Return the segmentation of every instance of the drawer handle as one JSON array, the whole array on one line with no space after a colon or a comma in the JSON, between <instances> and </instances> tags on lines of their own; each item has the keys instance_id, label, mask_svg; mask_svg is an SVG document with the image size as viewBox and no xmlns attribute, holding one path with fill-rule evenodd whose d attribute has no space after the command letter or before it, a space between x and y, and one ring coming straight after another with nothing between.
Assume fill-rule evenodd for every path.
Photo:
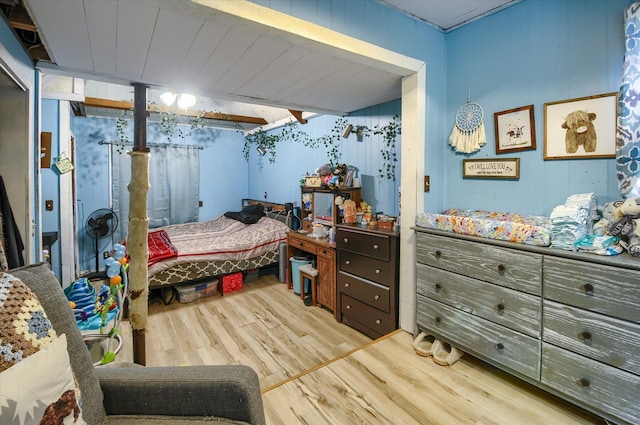
<instances>
[{"instance_id":1,"label":"drawer handle","mask_svg":"<svg viewBox=\"0 0 640 425\"><path fill-rule=\"evenodd\" d=\"M350 260L346 260L345 263L347 265L351 264L350 263Z\"/></svg>"},{"instance_id":2,"label":"drawer handle","mask_svg":"<svg viewBox=\"0 0 640 425\"><path fill-rule=\"evenodd\" d=\"M500 311L503 311L505 308L504 304L500 303L497 305L497 309Z\"/></svg>"},{"instance_id":3,"label":"drawer handle","mask_svg":"<svg viewBox=\"0 0 640 425\"><path fill-rule=\"evenodd\" d=\"M435 322L438 323L440 323L441 322L441 318L438 316L435 317Z\"/></svg>"},{"instance_id":4,"label":"drawer handle","mask_svg":"<svg viewBox=\"0 0 640 425\"><path fill-rule=\"evenodd\" d=\"M586 378L582 378L578 380L578 385L582 386L580 387L585 387L585 388L590 386L590 381Z\"/></svg>"},{"instance_id":5,"label":"drawer handle","mask_svg":"<svg viewBox=\"0 0 640 425\"><path fill-rule=\"evenodd\" d=\"M375 295L374 298L374 300L379 300L380 299L380 295Z\"/></svg>"},{"instance_id":6,"label":"drawer handle","mask_svg":"<svg viewBox=\"0 0 640 425\"><path fill-rule=\"evenodd\" d=\"M585 293L592 292L593 292L594 288L592 284L585 284L583 287Z\"/></svg>"},{"instance_id":7,"label":"drawer handle","mask_svg":"<svg viewBox=\"0 0 640 425\"><path fill-rule=\"evenodd\" d=\"M350 285L350 283L345 283L344 285L345 287L349 287Z\"/></svg>"},{"instance_id":8,"label":"drawer handle","mask_svg":"<svg viewBox=\"0 0 640 425\"><path fill-rule=\"evenodd\" d=\"M506 268L503 264L499 264L498 266L498 270L499 272L503 272L507 269Z\"/></svg>"},{"instance_id":9,"label":"drawer handle","mask_svg":"<svg viewBox=\"0 0 640 425\"><path fill-rule=\"evenodd\" d=\"M442 254L441 251L437 250L435 251L435 255L438 259Z\"/></svg>"},{"instance_id":10,"label":"drawer handle","mask_svg":"<svg viewBox=\"0 0 640 425\"><path fill-rule=\"evenodd\" d=\"M345 244L347 244L349 240L347 239L349 238L344 238L343 240Z\"/></svg>"},{"instance_id":11,"label":"drawer handle","mask_svg":"<svg viewBox=\"0 0 640 425\"><path fill-rule=\"evenodd\" d=\"M592 337L591 333L588 331L584 331L579 334L579 338L585 341L590 340Z\"/></svg>"},{"instance_id":12,"label":"drawer handle","mask_svg":"<svg viewBox=\"0 0 640 425\"><path fill-rule=\"evenodd\" d=\"M377 250L378 248L379 250L379 245L375 244L373 245L373 249Z\"/></svg>"},{"instance_id":13,"label":"drawer handle","mask_svg":"<svg viewBox=\"0 0 640 425\"><path fill-rule=\"evenodd\" d=\"M351 307L351 305L347 305L346 308L348 311Z\"/></svg>"},{"instance_id":14,"label":"drawer handle","mask_svg":"<svg viewBox=\"0 0 640 425\"><path fill-rule=\"evenodd\" d=\"M442 285L440 283L436 283L435 286L436 291L438 291L442 289Z\"/></svg>"},{"instance_id":15,"label":"drawer handle","mask_svg":"<svg viewBox=\"0 0 640 425\"><path fill-rule=\"evenodd\" d=\"M381 323L381 320L379 319L374 322L378 325L382 324Z\"/></svg>"},{"instance_id":16,"label":"drawer handle","mask_svg":"<svg viewBox=\"0 0 640 425\"><path fill-rule=\"evenodd\" d=\"M380 269L376 269L375 272L376 274L380 274L381 272L381 270Z\"/></svg>"},{"instance_id":17,"label":"drawer handle","mask_svg":"<svg viewBox=\"0 0 640 425\"><path fill-rule=\"evenodd\" d=\"M501 343L497 343L496 346L497 350L503 350L504 348L504 344L500 342Z\"/></svg>"}]
</instances>

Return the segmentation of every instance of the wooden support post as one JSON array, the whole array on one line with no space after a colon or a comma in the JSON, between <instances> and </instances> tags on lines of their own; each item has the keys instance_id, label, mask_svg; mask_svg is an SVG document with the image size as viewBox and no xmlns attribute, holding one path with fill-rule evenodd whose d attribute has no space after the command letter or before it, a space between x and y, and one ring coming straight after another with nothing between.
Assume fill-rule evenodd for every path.
<instances>
[{"instance_id":1,"label":"wooden support post","mask_svg":"<svg viewBox=\"0 0 640 425\"><path fill-rule=\"evenodd\" d=\"M130 194L129 232L127 243L130 258L129 273L130 302L129 307L132 330L133 360L136 364L146 365L146 353L145 336L148 314L148 272L147 268L148 256L148 227L147 202L149 186L149 150L146 144L146 123L147 119L146 98L146 86L139 84L134 84L135 91L134 104L134 147L131 153L131 181L128 186Z\"/></svg>"}]
</instances>

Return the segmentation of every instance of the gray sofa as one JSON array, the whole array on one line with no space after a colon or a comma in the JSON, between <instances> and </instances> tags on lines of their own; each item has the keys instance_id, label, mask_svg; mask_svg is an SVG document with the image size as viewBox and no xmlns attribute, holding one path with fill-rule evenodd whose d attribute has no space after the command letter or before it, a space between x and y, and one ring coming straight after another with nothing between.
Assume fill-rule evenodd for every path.
<instances>
[{"instance_id":1,"label":"gray sofa","mask_svg":"<svg viewBox=\"0 0 640 425\"><path fill-rule=\"evenodd\" d=\"M106 367L94 368L71 309L59 283L46 263L12 269L8 273L24 282L37 296L58 335L66 334L70 361L82 394L82 415L88 425L107 424L137 425L142 424L193 424L207 422L218 424L266 424L257 374L250 367L241 365L172 367L118 367L117 363Z\"/></svg>"}]
</instances>

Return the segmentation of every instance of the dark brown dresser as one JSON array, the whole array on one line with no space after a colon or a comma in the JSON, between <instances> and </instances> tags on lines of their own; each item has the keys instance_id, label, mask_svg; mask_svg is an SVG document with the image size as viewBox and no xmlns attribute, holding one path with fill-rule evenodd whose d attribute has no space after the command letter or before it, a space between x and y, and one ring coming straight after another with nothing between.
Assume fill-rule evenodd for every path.
<instances>
[{"instance_id":1,"label":"dark brown dresser","mask_svg":"<svg viewBox=\"0 0 640 425\"><path fill-rule=\"evenodd\" d=\"M356 225L341 224L336 226L337 274L336 308L338 320L374 339L386 334L398 328L398 289L399 251L398 234L390 229L363 227Z\"/></svg>"}]
</instances>

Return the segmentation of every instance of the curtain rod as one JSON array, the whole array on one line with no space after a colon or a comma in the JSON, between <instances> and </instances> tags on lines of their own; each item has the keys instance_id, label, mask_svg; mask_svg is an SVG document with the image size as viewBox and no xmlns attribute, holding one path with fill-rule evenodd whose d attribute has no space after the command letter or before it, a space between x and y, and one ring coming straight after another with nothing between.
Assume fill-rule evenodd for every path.
<instances>
[{"instance_id":1,"label":"curtain rod","mask_svg":"<svg viewBox=\"0 0 640 425\"><path fill-rule=\"evenodd\" d=\"M187 145L183 144L165 143L147 143L146 146L151 147L172 147L176 148L195 149L203 150L205 146L199 145ZM97 144L104 145L118 144L122 145L122 143L115 141L110 141L102 140ZM133 147L133 143L128 143L124 145Z\"/></svg>"}]
</instances>

